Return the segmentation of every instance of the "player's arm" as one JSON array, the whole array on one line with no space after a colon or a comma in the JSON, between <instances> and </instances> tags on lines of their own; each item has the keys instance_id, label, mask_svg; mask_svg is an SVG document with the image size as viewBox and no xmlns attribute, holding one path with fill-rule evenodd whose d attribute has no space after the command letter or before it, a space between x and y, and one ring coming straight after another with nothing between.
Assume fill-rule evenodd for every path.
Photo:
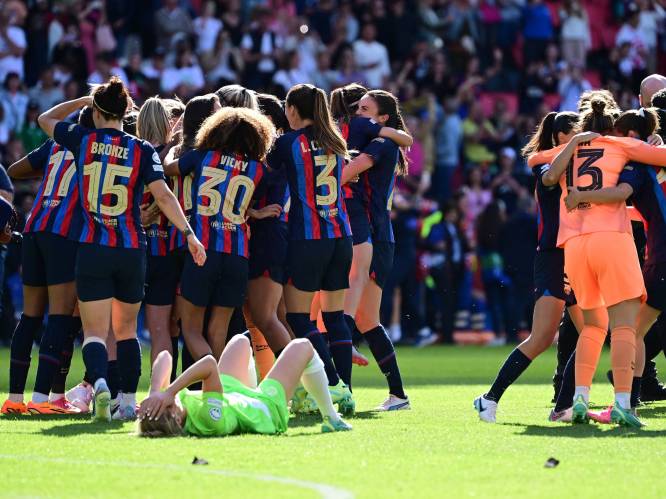
<instances>
[{"instance_id":1,"label":"player's arm","mask_svg":"<svg viewBox=\"0 0 666 499\"><path fill-rule=\"evenodd\" d=\"M169 162L168 159L163 162L164 174L167 176L180 176L179 163L179 159L175 159Z\"/></svg>"},{"instance_id":2,"label":"player's arm","mask_svg":"<svg viewBox=\"0 0 666 499\"><path fill-rule=\"evenodd\" d=\"M260 209L248 208L247 213L248 218L258 219L257 220L274 217L279 217L282 212L282 206L278 204L272 204L264 207Z\"/></svg>"},{"instance_id":3,"label":"player's arm","mask_svg":"<svg viewBox=\"0 0 666 499\"><path fill-rule=\"evenodd\" d=\"M157 419L163 414L166 409L174 403L176 395L182 390L195 382L202 381L202 387L204 392L217 392L222 393L222 387L219 375L217 363L212 355L207 355L196 362L178 377L162 392L159 386L153 393L153 385L151 384L151 395L141 403L139 414L141 418L148 417L151 419ZM157 380L155 384L157 387Z\"/></svg>"},{"instance_id":4,"label":"player's arm","mask_svg":"<svg viewBox=\"0 0 666 499\"><path fill-rule=\"evenodd\" d=\"M80 98L62 103L55 106L41 114L38 118L38 124L47 135L52 138L54 137L54 131L57 124L79 109L80 109L86 106L92 106L92 96L86 96Z\"/></svg>"},{"instance_id":5,"label":"player's arm","mask_svg":"<svg viewBox=\"0 0 666 499\"><path fill-rule=\"evenodd\" d=\"M355 158L348 165L343 168L341 178L341 182L343 185L349 182L356 177L373 166L374 162L373 157L365 153L361 153Z\"/></svg>"},{"instance_id":6,"label":"player's arm","mask_svg":"<svg viewBox=\"0 0 666 499\"><path fill-rule=\"evenodd\" d=\"M38 178L42 176L42 172L38 170L33 169L27 155L10 165L11 166L6 170L9 176L14 179L25 179Z\"/></svg>"},{"instance_id":7,"label":"player's arm","mask_svg":"<svg viewBox=\"0 0 666 499\"><path fill-rule=\"evenodd\" d=\"M205 249L193 232L174 194L168 187L164 180L157 180L147 184L152 195L163 214L170 220L172 224L186 236L188 244L188 248L194 260L199 266L203 266L206 260L206 254Z\"/></svg>"},{"instance_id":8,"label":"player's arm","mask_svg":"<svg viewBox=\"0 0 666 499\"><path fill-rule=\"evenodd\" d=\"M549 187L557 184L567 168L572 158L576 148L581 144L588 142L600 136L600 134L593 132L581 132L583 133L576 134L558 154L551 163L550 169L542 175L542 181L543 185Z\"/></svg>"},{"instance_id":9,"label":"player's arm","mask_svg":"<svg viewBox=\"0 0 666 499\"><path fill-rule=\"evenodd\" d=\"M569 188L569 192L565 199L565 204L568 211L573 211L580 203L603 204L609 204L623 202L627 200L632 195L634 191L631 185L627 183L621 183L617 186L604 188L599 190L581 191L574 187Z\"/></svg>"},{"instance_id":10,"label":"player's arm","mask_svg":"<svg viewBox=\"0 0 666 499\"><path fill-rule=\"evenodd\" d=\"M410 147L413 143L413 137L407 132L403 130L398 130L394 128L390 127L383 126L379 132L379 136L385 138L393 140L398 146L403 147Z\"/></svg>"}]
</instances>

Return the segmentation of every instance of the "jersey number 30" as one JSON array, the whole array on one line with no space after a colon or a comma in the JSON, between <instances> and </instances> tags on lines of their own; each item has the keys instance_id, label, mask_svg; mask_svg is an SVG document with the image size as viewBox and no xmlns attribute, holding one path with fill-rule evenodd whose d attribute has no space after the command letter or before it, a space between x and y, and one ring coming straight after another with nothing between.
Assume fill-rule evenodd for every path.
<instances>
[{"instance_id":1,"label":"jersey number 30","mask_svg":"<svg viewBox=\"0 0 666 499\"><path fill-rule=\"evenodd\" d=\"M246 211L253 194L255 186L253 180L248 177L240 175L235 176L230 179L227 187L224 202L223 201L221 192L215 188L227 179L228 171L211 167L204 167L202 173L202 177L209 177L200 185L198 196L208 198L209 202L206 206L200 203L197 206L197 211L199 215L210 217L217 216L220 212L220 208L225 219L237 225L243 224L245 221Z\"/></svg>"}]
</instances>

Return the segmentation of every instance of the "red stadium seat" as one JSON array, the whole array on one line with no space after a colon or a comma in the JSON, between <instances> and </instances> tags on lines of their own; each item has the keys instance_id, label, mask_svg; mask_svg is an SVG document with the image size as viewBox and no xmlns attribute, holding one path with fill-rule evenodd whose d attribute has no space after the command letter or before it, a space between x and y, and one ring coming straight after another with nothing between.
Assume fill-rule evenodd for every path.
<instances>
[{"instance_id":1,"label":"red stadium seat","mask_svg":"<svg viewBox=\"0 0 666 499\"><path fill-rule=\"evenodd\" d=\"M552 94L546 94L544 97L544 102L551 110L555 111L559 109L560 101L561 103L561 98L559 94L555 93L550 93Z\"/></svg>"},{"instance_id":2,"label":"red stadium seat","mask_svg":"<svg viewBox=\"0 0 666 499\"><path fill-rule=\"evenodd\" d=\"M479 95L479 102L480 102L485 116L488 117L492 115L495 103L498 100L504 100L511 115L516 115L518 112L518 97L515 93L492 92L487 92Z\"/></svg>"}]
</instances>

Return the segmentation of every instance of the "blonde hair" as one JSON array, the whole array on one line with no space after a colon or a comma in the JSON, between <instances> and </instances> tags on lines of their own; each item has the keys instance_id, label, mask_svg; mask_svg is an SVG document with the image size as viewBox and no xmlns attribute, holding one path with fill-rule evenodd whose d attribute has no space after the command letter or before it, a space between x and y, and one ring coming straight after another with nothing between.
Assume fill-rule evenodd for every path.
<instances>
[{"instance_id":1,"label":"blonde hair","mask_svg":"<svg viewBox=\"0 0 666 499\"><path fill-rule=\"evenodd\" d=\"M138 137L149 142L154 145L161 145L165 144L169 141L170 129L170 115L169 111L162 100L155 97L151 97L145 101L139 112L137 120L137 131Z\"/></svg>"},{"instance_id":2,"label":"blonde hair","mask_svg":"<svg viewBox=\"0 0 666 499\"><path fill-rule=\"evenodd\" d=\"M222 87L215 92L220 101L221 107L247 108L255 110L259 110L259 104L255 92L237 84L230 84Z\"/></svg>"},{"instance_id":3,"label":"blonde hair","mask_svg":"<svg viewBox=\"0 0 666 499\"><path fill-rule=\"evenodd\" d=\"M137 421L137 432L138 436L151 438L166 437L181 436L185 435L184 429L179 423L177 418L171 411L167 410L156 420L145 417Z\"/></svg>"}]
</instances>

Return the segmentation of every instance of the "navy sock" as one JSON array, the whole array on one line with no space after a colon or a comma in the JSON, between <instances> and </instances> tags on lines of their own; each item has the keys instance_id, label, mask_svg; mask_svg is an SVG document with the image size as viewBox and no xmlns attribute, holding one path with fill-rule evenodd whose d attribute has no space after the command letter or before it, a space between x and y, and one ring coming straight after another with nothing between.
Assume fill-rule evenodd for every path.
<instances>
[{"instance_id":1,"label":"navy sock","mask_svg":"<svg viewBox=\"0 0 666 499\"><path fill-rule=\"evenodd\" d=\"M641 385L642 378L640 377L634 376L632 381L631 400L631 407L634 408L638 407L640 397Z\"/></svg>"},{"instance_id":2,"label":"navy sock","mask_svg":"<svg viewBox=\"0 0 666 499\"><path fill-rule=\"evenodd\" d=\"M39 360L34 387L34 392L48 395L54 378L60 367L60 360L62 352L62 348L71 326L71 316L67 315L56 315L48 315L46 330L41 339L39 353Z\"/></svg>"},{"instance_id":3,"label":"navy sock","mask_svg":"<svg viewBox=\"0 0 666 499\"><path fill-rule=\"evenodd\" d=\"M554 411L560 412L569 408L572 407L572 403L575 390L575 349L569 359L564 370L562 383L559 394L558 394Z\"/></svg>"},{"instance_id":4,"label":"navy sock","mask_svg":"<svg viewBox=\"0 0 666 499\"><path fill-rule=\"evenodd\" d=\"M403 399L406 398L404 390L395 350L391 341L383 327L380 325L362 334L367 342L372 354L376 361L380 369L386 378L389 386L389 393Z\"/></svg>"},{"instance_id":5,"label":"navy sock","mask_svg":"<svg viewBox=\"0 0 666 499\"><path fill-rule=\"evenodd\" d=\"M330 352L334 362L337 373L344 383L351 389L352 365L352 345L351 332L347 325L343 311L336 311L334 312L322 312L322 317L328 333L329 344Z\"/></svg>"},{"instance_id":6,"label":"navy sock","mask_svg":"<svg viewBox=\"0 0 666 499\"><path fill-rule=\"evenodd\" d=\"M496 378L488 393L484 396L488 399L498 402L507 388L518 379L523 372L530 366L531 360L523 352L516 348L511 353L500 369Z\"/></svg>"},{"instance_id":7,"label":"navy sock","mask_svg":"<svg viewBox=\"0 0 666 499\"><path fill-rule=\"evenodd\" d=\"M105 344L95 341L84 344L82 351L82 355L90 381L90 383L94 385L98 379L103 378L109 381L108 375L110 362L108 360L108 355Z\"/></svg>"},{"instance_id":8,"label":"navy sock","mask_svg":"<svg viewBox=\"0 0 666 499\"><path fill-rule=\"evenodd\" d=\"M351 332L352 342L353 345L358 346L363 340L362 334L360 332L357 328L354 317L348 314L344 314L344 319L350 332Z\"/></svg>"},{"instance_id":9,"label":"navy sock","mask_svg":"<svg viewBox=\"0 0 666 499\"><path fill-rule=\"evenodd\" d=\"M108 360L108 376L106 377L107 383L112 399L116 398L120 389L120 378L117 360ZM94 381L91 383L94 384Z\"/></svg>"},{"instance_id":10,"label":"navy sock","mask_svg":"<svg viewBox=\"0 0 666 499\"><path fill-rule=\"evenodd\" d=\"M63 342L60 360L60 367L54 376L51 386L51 393L64 393L66 386L66 379L70 368L73 349L75 339L81 328L81 322L80 317L70 317L69 326L66 337Z\"/></svg>"},{"instance_id":11,"label":"navy sock","mask_svg":"<svg viewBox=\"0 0 666 499\"><path fill-rule=\"evenodd\" d=\"M137 337L131 339L123 340L117 342L117 356L118 370L120 378L120 390L125 394L136 393L141 373L141 350Z\"/></svg>"},{"instance_id":12,"label":"navy sock","mask_svg":"<svg viewBox=\"0 0 666 499\"><path fill-rule=\"evenodd\" d=\"M306 338L310 341L322 360L324 365L328 380L329 386L334 386L338 384L340 379L332 360L326 341L321 333L317 329L310 320L308 313L287 313L286 317L287 321L297 338Z\"/></svg>"},{"instance_id":13,"label":"navy sock","mask_svg":"<svg viewBox=\"0 0 666 499\"><path fill-rule=\"evenodd\" d=\"M172 368L171 372L170 381L172 382L176 379L177 375L178 364L179 354L179 337L171 337L172 349Z\"/></svg>"},{"instance_id":14,"label":"navy sock","mask_svg":"<svg viewBox=\"0 0 666 499\"><path fill-rule=\"evenodd\" d=\"M42 326L43 317L33 317L22 314L14 332L12 337L10 349L9 393L20 394L24 393L27 378L30 365L32 345Z\"/></svg>"}]
</instances>

